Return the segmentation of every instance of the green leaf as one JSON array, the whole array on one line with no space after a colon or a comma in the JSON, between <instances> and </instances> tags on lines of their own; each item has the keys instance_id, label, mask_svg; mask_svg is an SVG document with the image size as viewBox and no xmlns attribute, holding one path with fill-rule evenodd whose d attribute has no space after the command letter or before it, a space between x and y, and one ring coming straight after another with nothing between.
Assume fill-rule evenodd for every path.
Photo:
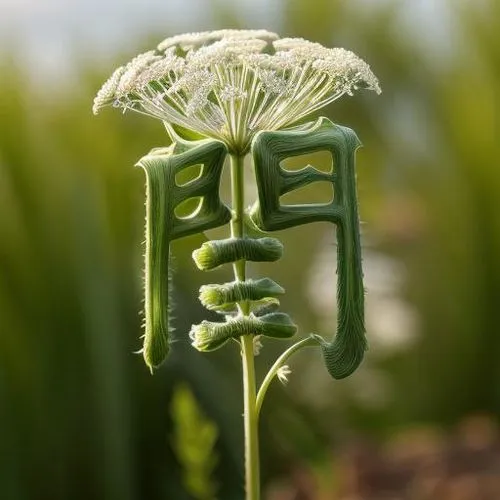
<instances>
[{"instance_id":1,"label":"green leaf","mask_svg":"<svg viewBox=\"0 0 500 500\"><path fill-rule=\"evenodd\" d=\"M158 148L140 160L137 165L145 170L147 188L146 217L145 290L145 329L143 355L146 363L152 370L164 360L169 350L169 302L170 245L173 240L194 234L226 224L231 218L230 210L221 202L219 195L219 182L227 150L221 142L211 140L192 143L184 142L179 154L175 144L168 148ZM202 164L200 176L187 184L180 186L176 185L176 175L186 169ZM176 216L176 208L188 200L200 198L194 213L185 217Z\"/></svg>"},{"instance_id":2,"label":"green leaf","mask_svg":"<svg viewBox=\"0 0 500 500\"><path fill-rule=\"evenodd\" d=\"M217 462L217 456L214 451L218 433L216 426L203 413L192 393L187 385L181 384L176 387L172 400L172 416L175 430L173 447L176 453L179 462L183 469L183 481L186 491L198 500L215 500L217 491L217 487L212 478Z\"/></svg>"},{"instance_id":3,"label":"green leaf","mask_svg":"<svg viewBox=\"0 0 500 500\"><path fill-rule=\"evenodd\" d=\"M367 346L364 323L364 294L355 175L355 152L360 143L355 133L348 128L336 125L324 117L316 122L290 130L259 132L253 140L252 147L259 197L249 213L257 227L264 231L275 231L313 222L326 221L336 225L338 249L337 270L338 277L337 294L338 321L336 336L329 342L315 335L321 346L326 366L330 374L337 379L350 375L361 363ZM282 195L316 181L328 181L334 186L334 198L330 203L318 204L282 205L279 200ZM294 172L283 169L280 164L286 158L319 151L329 151L333 157L334 171L328 174L309 166Z\"/></svg>"}]
</instances>

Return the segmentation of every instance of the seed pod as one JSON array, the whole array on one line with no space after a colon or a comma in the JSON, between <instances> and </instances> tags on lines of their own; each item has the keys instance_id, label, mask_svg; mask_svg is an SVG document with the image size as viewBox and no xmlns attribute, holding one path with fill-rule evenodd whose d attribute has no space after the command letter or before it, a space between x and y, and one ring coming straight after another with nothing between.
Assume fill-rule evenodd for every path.
<instances>
[{"instance_id":1,"label":"seed pod","mask_svg":"<svg viewBox=\"0 0 500 500\"><path fill-rule=\"evenodd\" d=\"M269 237L257 238L259 239L241 238L231 238L227 239L210 241L203 243L201 247L195 250L192 255L197 267L201 270L208 271L227 263L232 263L243 259L248 261L261 262L273 262L281 258L283 251L283 246L279 240Z\"/></svg>"}]
</instances>

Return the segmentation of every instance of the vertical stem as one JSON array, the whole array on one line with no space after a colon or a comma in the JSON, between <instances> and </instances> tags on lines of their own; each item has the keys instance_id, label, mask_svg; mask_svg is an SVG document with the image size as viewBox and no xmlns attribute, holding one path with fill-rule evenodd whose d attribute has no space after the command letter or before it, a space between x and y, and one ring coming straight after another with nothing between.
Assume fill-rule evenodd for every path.
<instances>
[{"instance_id":1,"label":"vertical stem","mask_svg":"<svg viewBox=\"0 0 500 500\"><path fill-rule=\"evenodd\" d=\"M241 348L243 376L244 410L245 456L245 480L246 500L260 500L260 495L258 425L258 417L256 409L256 388L253 343L253 338L250 334L241 337ZM236 238L244 237L244 156L231 155L231 180L233 211L233 217L231 221L231 237ZM246 277L246 260L241 260L234 263L234 273L236 281L244 281ZM240 302L239 307L241 314L249 315L249 302Z\"/></svg>"}]
</instances>

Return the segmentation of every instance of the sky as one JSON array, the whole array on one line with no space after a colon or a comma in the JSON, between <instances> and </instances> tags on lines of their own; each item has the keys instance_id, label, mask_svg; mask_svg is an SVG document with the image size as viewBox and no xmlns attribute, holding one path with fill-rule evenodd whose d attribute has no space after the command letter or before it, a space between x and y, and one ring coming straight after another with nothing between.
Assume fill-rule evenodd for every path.
<instances>
[{"instance_id":1,"label":"sky","mask_svg":"<svg viewBox=\"0 0 500 500\"><path fill-rule=\"evenodd\" d=\"M71 68L72 56L77 48L85 47L84 53L91 59L111 57L119 51L127 54L136 52L138 42L147 34L156 32L167 36L181 32L227 27L218 25L213 13L213 6L228 3L237 11L247 27L264 28L279 31L281 3L288 0L0 0L0 41L6 53L14 53L16 58L21 57L38 76L58 75ZM427 43L436 52L436 46L444 46L443 28L446 24L446 14L443 0L394 0L401 8L401 29L413 31L415 37L420 37L424 51ZM348 0L362 4L363 10L376 7L388 0ZM435 43L441 37L440 43Z\"/></svg>"},{"instance_id":2,"label":"sky","mask_svg":"<svg viewBox=\"0 0 500 500\"><path fill-rule=\"evenodd\" d=\"M0 0L0 42L7 51L23 58L33 67L46 71L68 65L75 48L83 46L89 57L112 55L121 50L126 53L137 50L137 41L146 34L155 32L166 35L214 28L216 21L212 13L212 6L217 3L223 5L226 0L211 1L207 0ZM249 27L262 25L265 18L267 27L275 28L277 24L280 0L235 0L230 4L236 8Z\"/></svg>"}]
</instances>

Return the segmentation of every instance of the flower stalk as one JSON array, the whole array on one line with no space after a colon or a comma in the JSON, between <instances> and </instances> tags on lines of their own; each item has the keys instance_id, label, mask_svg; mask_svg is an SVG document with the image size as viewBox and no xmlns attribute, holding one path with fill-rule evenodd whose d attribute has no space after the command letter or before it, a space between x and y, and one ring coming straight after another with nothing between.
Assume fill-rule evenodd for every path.
<instances>
[{"instance_id":1,"label":"flower stalk","mask_svg":"<svg viewBox=\"0 0 500 500\"><path fill-rule=\"evenodd\" d=\"M270 385L275 377L279 376L280 370L284 367L286 362L290 357L301 349L306 347L317 346L319 341L312 337L307 337L294 344L281 354L269 370L262 383L259 389L256 400L256 410L257 416L259 416L265 396ZM288 369L287 376L291 373Z\"/></svg>"},{"instance_id":2,"label":"flower stalk","mask_svg":"<svg viewBox=\"0 0 500 500\"><path fill-rule=\"evenodd\" d=\"M260 500L260 475L258 429L258 414L256 408L256 384L253 335L244 335L240 337L243 379L245 459L245 482L246 500ZM244 157L231 155L231 180L233 211L233 217L230 224L232 238L240 239L245 237L244 218L244 201L245 197L244 186ZM246 278L246 261L242 258L233 264L235 280L244 282ZM237 303L241 314L248 317L250 310L248 300Z\"/></svg>"}]
</instances>

